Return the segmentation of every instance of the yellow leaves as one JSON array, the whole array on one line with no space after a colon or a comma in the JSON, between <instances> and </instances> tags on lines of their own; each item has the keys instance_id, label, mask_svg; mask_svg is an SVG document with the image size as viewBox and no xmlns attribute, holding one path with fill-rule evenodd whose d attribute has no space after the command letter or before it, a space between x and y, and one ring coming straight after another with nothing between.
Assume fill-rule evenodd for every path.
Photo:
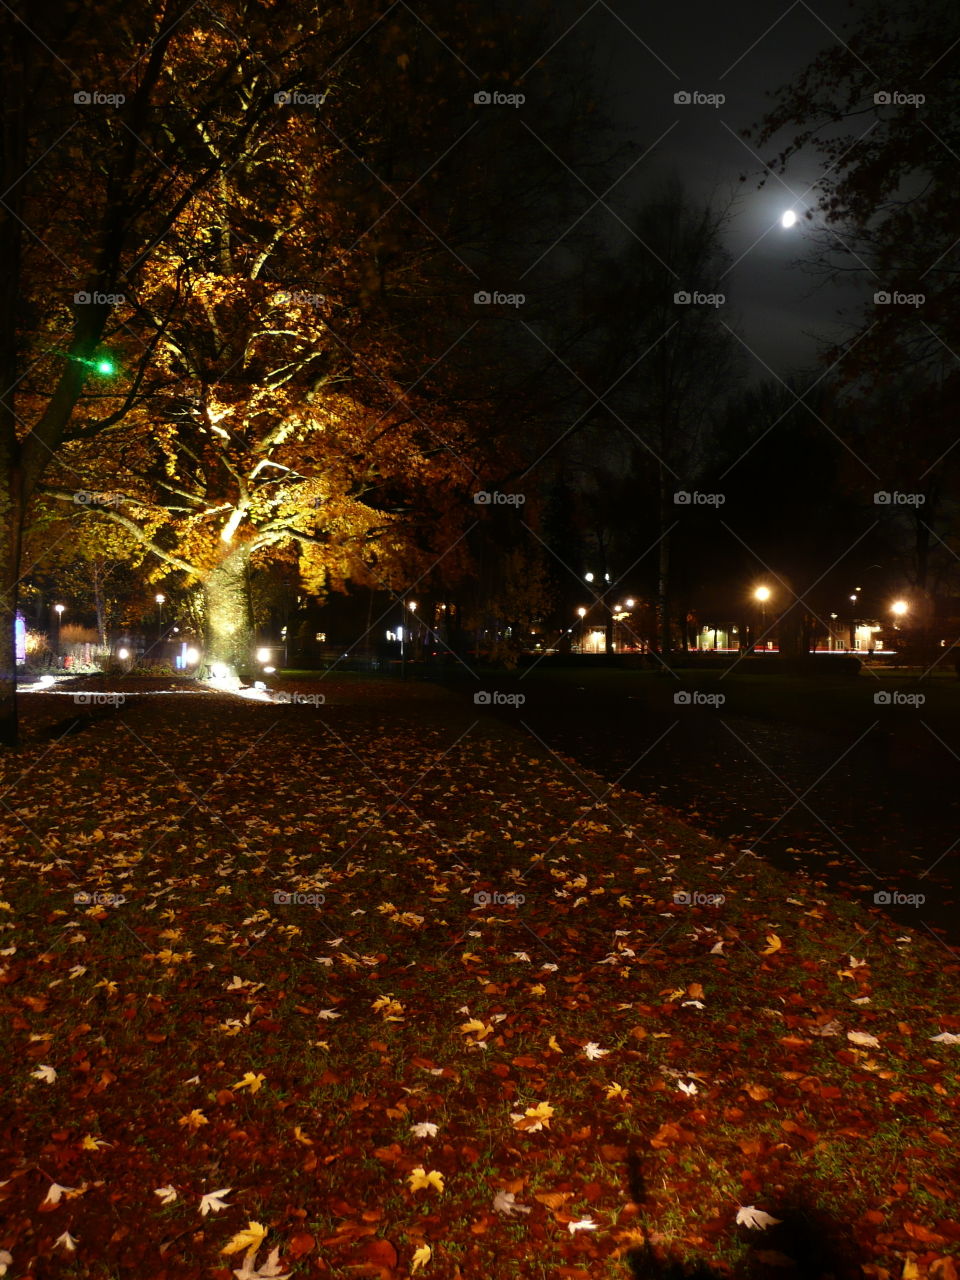
<instances>
[{"instance_id":1,"label":"yellow leaves","mask_svg":"<svg viewBox=\"0 0 960 1280\"><path fill-rule=\"evenodd\" d=\"M238 1232L220 1252L224 1254L233 1254L245 1251L255 1252L267 1234L267 1229L260 1223L250 1220L246 1229Z\"/></svg>"},{"instance_id":2,"label":"yellow leaves","mask_svg":"<svg viewBox=\"0 0 960 1280\"><path fill-rule=\"evenodd\" d=\"M87 1133L80 1143L82 1149L95 1152L102 1148L109 1145L103 1140L96 1138Z\"/></svg>"},{"instance_id":3,"label":"yellow leaves","mask_svg":"<svg viewBox=\"0 0 960 1280\"><path fill-rule=\"evenodd\" d=\"M769 933L766 938L768 944L767 948L764 949L759 953L764 956L774 954L782 948L782 940L774 933Z\"/></svg>"},{"instance_id":4,"label":"yellow leaves","mask_svg":"<svg viewBox=\"0 0 960 1280\"><path fill-rule=\"evenodd\" d=\"M393 999L392 995L378 997L371 1006L374 1011L379 1012L384 1020L390 1022L398 1022L403 1020L405 1013L403 1005L399 1002Z\"/></svg>"},{"instance_id":5,"label":"yellow leaves","mask_svg":"<svg viewBox=\"0 0 960 1280\"><path fill-rule=\"evenodd\" d=\"M475 963L482 963L481 958L475 953L467 951L462 954L461 960L464 964Z\"/></svg>"},{"instance_id":6,"label":"yellow leaves","mask_svg":"<svg viewBox=\"0 0 960 1280\"><path fill-rule=\"evenodd\" d=\"M428 1190L432 1187L441 1195L444 1191L444 1179L441 1173L434 1170L427 1173L423 1166L418 1166L412 1171L407 1180L411 1191Z\"/></svg>"},{"instance_id":7,"label":"yellow leaves","mask_svg":"<svg viewBox=\"0 0 960 1280\"><path fill-rule=\"evenodd\" d=\"M258 1092L266 1078L262 1073L254 1074L253 1072L247 1071L242 1079L230 1086L233 1091L240 1091L244 1089L249 1089L252 1095Z\"/></svg>"},{"instance_id":8,"label":"yellow leaves","mask_svg":"<svg viewBox=\"0 0 960 1280\"><path fill-rule=\"evenodd\" d=\"M201 1127L209 1122L203 1113L198 1109L194 1109L189 1113L181 1117L178 1121L179 1126L188 1128L191 1132L195 1132Z\"/></svg>"},{"instance_id":9,"label":"yellow leaves","mask_svg":"<svg viewBox=\"0 0 960 1280\"><path fill-rule=\"evenodd\" d=\"M534 1132L541 1129L550 1127L550 1119L555 1112L548 1102L539 1102L536 1107L528 1108L522 1115L518 1113L511 1113L511 1119L516 1130Z\"/></svg>"},{"instance_id":10,"label":"yellow leaves","mask_svg":"<svg viewBox=\"0 0 960 1280\"><path fill-rule=\"evenodd\" d=\"M530 987L529 990L530 994L537 997L543 997L547 992L547 988L541 983L537 983Z\"/></svg>"},{"instance_id":11,"label":"yellow leaves","mask_svg":"<svg viewBox=\"0 0 960 1280\"><path fill-rule=\"evenodd\" d=\"M300 1125L294 1127L293 1133L296 1140L303 1145L311 1146L313 1145L313 1141L305 1136Z\"/></svg>"},{"instance_id":12,"label":"yellow leaves","mask_svg":"<svg viewBox=\"0 0 960 1280\"><path fill-rule=\"evenodd\" d=\"M478 1040L482 1040L493 1033L493 1026L488 1023L486 1024L477 1019L472 1019L460 1025L460 1031L465 1035L474 1037Z\"/></svg>"},{"instance_id":13,"label":"yellow leaves","mask_svg":"<svg viewBox=\"0 0 960 1280\"><path fill-rule=\"evenodd\" d=\"M417 1248L413 1255L411 1262L410 1275L414 1274L429 1261L432 1255L432 1249L429 1245L423 1244Z\"/></svg>"},{"instance_id":14,"label":"yellow leaves","mask_svg":"<svg viewBox=\"0 0 960 1280\"><path fill-rule=\"evenodd\" d=\"M623 1088L618 1082L613 1082L606 1088L606 1100L610 1101L616 1098L621 1099L625 1099L628 1095L628 1091Z\"/></svg>"},{"instance_id":15,"label":"yellow leaves","mask_svg":"<svg viewBox=\"0 0 960 1280\"><path fill-rule=\"evenodd\" d=\"M559 1053L563 1053L563 1051L556 1039L555 1035L551 1035L548 1042L548 1047L553 1051Z\"/></svg>"},{"instance_id":16,"label":"yellow leaves","mask_svg":"<svg viewBox=\"0 0 960 1280\"><path fill-rule=\"evenodd\" d=\"M109 997L115 997L118 993L118 987L115 981L107 979L102 979L94 984L94 989L103 988Z\"/></svg>"}]
</instances>

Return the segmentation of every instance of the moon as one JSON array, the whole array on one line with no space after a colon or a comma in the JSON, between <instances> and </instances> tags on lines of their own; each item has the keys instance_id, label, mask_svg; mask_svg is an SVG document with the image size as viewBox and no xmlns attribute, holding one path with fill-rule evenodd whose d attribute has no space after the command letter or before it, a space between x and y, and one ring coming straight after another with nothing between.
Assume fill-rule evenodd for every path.
<instances>
[{"instance_id":1,"label":"moon","mask_svg":"<svg viewBox=\"0 0 960 1280\"><path fill-rule=\"evenodd\" d=\"M786 230L791 228L797 223L797 214L792 210L786 210L781 217L781 224Z\"/></svg>"}]
</instances>

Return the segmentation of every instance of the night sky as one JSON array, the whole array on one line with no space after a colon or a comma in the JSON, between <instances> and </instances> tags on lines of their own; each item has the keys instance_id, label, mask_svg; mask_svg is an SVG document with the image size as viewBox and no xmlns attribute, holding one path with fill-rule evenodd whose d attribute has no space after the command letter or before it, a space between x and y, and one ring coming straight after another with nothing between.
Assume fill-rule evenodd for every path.
<instances>
[{"instance_id":1,"label":"night sky","mask_svg":"<svg viewBox=\"0 0 960 1280\"><path fill-rule=\"evenodd\" d=\"M790 190L773 177L758 191L763 170L758 158L739 135L763 116L771 92L787 82L842 31L851 8L846 0L776 4L766 0L736 0L727 6L700 0L655 5L642 0L604 0L587 11L581 25L595 49L609 89L608 110L633 142L649 152L609 198L616 208L641 198L658 176L677 173L692 194L725 204L735 201L727 242L734 261L725 318L747 343L747 375L753 379L769 376L765 365L779 376L813 370L819 340L836 338L844 329L836 313L857 303L857 293L821 284L800 265L809 252L810 224L785 231L778 222L785 209L811 207L818 193L809 190L821 172L817 158L795 162L787 176ZM723 105L675 105L674 94L677 90L726 95ZM768 144L761 157L768 159L776 149Z\"/></svg>"}]
</instances>

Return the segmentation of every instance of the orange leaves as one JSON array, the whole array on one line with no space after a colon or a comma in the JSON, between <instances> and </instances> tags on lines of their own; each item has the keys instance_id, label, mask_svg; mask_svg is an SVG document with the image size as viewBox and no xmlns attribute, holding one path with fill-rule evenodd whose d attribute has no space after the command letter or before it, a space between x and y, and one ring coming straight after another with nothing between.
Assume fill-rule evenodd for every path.
<instances>
[{"instance_id":1,"label":"orange leaves","mask_svg":"<svg viewBox=\"0 0 960 1280\"><path fill-rule=\"evenodd\" d=\"M650 1144L653 1148L658 1149L691 1144L697 1141L696 1133L676 1123L667 1122L662 1124L657 1132L650 1140Z\"/></svg>"}]
</instances>

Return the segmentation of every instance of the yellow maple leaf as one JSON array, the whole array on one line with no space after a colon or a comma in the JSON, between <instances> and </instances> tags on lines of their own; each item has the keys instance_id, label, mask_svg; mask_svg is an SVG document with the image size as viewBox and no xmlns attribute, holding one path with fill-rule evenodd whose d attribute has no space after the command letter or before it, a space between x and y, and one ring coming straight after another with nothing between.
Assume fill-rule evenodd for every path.
<instances>
[{"instance_id":1,"label":"yellow maple leaf","mask_svg":"<svg viewBox=\"0 0 960 1280\"><path fill-rule=\"evenodd\" d=\"M178 1125L189 1128L193 1133L203 1125L209 1123L207 1119L199 1109L195 1109L178 1120Z\"/></svg>"},{"instance_id":2,"label":"yellow maple leaf","mask_svg":"<svg viewBox=\"0 0 960 1280\"><path fill-rule=\"evenodd\" d=\"M547 989L543 984L539 983L529 987L530 994L537 996L542 996L546 994Z\"/></svg>"},{"instance_id":3,"label":"yellow maple leaf","mask_svg":"<svg viewBox=\"0 0 960 1280\"><path fill-rule=\"evenodd\" d=\"M411 1191L415 1191L423 1189L428 1189L432 1186L441 1194L444 1190L444 1182L443 1175L437 1171L426 1172L422 1166L417 1166L407 1178Z\"/></svg>"},{"instance_id":4,"label":"yellow maple leaf","mask_svg":"<svg viewBox=\"0 0 960 1280\"><path fill-rule=\"evenodd\" d=\"M765 956L770 955L780 950L782 946L782 941L775 933L767 934L767 939L768 946L760 954Z\"/></svg>"},{"instance_id":5,"label":"yellow maple leaf","mask_svg":"<svg viewBox=\"0 0 960 1280\"><path fill-rule=\"evenodd\" d=\"M615 1097L626 1098L627 1091L622 1088L617 1082L612 1082L607 1088L606 1095L606 1099L610 1100Z\"/></svg>"},{"instance_id":6,"label":"yellow maple leaf","mask_svg":"<svg viewBox=\"0 0 960 1280\"><path fill-rule=\"evenodd\" d=\"M371 1006L373 1010L380 1012L385 1021L401 1021L405 1012L401 1003L389 996L380 996Z\"/></svg>"},{"instance_id":7,"label":"yellow maple leaf","mask_svg":"<svg viewBox=\"0 0 960 1280\"><path fill-rule=\"evenodd\" d=\"M554 1035L551 1035L547 1045L552 1051L560 1053L563 1052Z\"/></svg>"},{"instance_id":8,"label":"yellow maple leaf","mask_svg":"<svg viewBox=\"0 0 960 1280\"><path fill-rule=\"evenodd\" d=\"M268 1233L268 1229L258 1222L249 1221L246 1229L238 1232L220 1252L224 1254L232 1254L247 1251L254 1253Z\"/></svg>"},{"instance_id":9,"label":"yellow maple leaf","mask_svg":"<svg viewBox=\"0 0 960 1280\"><path fill-rule=\"evenodd\" d=\"M484 1023L477 1019L472 1019L460 1025L460 1029L463 1034L468 1035L472 1034L481 1039L492 1033L493 1029L492 1025Z\"/></svg>"},{"instance_id":10,"label":"yellow maple leaf","mask_svg":"<svg viewBox=\"0 0 960 1280\"><path fill-rule=\"evenodd\" d=\"M105 1141L95 1138L88 1133L81 1142L81 1146L83 1150L98 1151L100 1148L108 1145Z\"/></svg>"},{"instance_id":11,"label":"yellow maple leaf","mask_svg":"<svg viewBox=\"0 0 960 1280\"><path fill-rule=\"evenodd\" d=\"M248 1088L252 1094L258 1092L266 1077L261 1073L255 1074L248 1071L241 1080L234 1083L230 1088L234 1090L240 1090Z\"/></svg>"},{"instance_id":12,"label":"yellow maple leaf","mask_svg":"<svg viewBox=\"0 0 960 1280\"><path fill-rule=\"evenodd\" d=\"M412 1258L410 1273L412 1275L429 1261L432 1255L432 1249L429 1245L423 1244L416 1249Z\"/></svg>"}]
</instances>

